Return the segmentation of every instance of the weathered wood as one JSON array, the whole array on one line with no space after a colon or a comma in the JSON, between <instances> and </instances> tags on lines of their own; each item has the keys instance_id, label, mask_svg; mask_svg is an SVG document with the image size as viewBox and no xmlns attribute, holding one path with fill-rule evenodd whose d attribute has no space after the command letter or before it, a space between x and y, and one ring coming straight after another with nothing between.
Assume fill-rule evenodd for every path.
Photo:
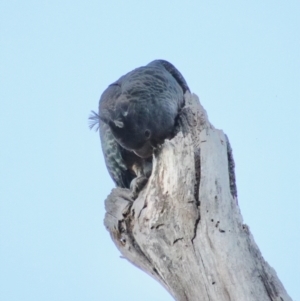
<instances>
[{"instance_id":1,"label":"weathered wood","mask_svg":"<svg viewBox=\"0 0 300 301\"><path fill-rule=\"evenodd\" d=\"M106 214L104 223L114 242L124 257L160 282L177 301L195 301L199 300L220 301L226 300L237 301L271 300L286 301L291 300L274 271L263 258L247 226L243 222L237 202L233 160L229 141L222 131L215 129L209 122L207 116L196 95L187 94L185 96L185 105L180 118L178 134L171 140L167 140L154 156L152 174L146 186L140 193L137 199L133 201L129 190L117 188L113 190L106 200Z\"/></svg>"}]
</instances>

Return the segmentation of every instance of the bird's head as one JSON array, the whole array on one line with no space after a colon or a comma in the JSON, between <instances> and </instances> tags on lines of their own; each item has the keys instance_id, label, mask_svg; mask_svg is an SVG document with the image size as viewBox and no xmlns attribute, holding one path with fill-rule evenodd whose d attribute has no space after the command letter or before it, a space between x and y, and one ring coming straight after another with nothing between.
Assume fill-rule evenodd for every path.
<instances>
[{"instance_id":1,"label":"bird's head","mask_svg":"<svg viewBox=\"0 0 300 301\"><path fill-rule=\"evenodd\" d=\"M124 110L122 114L117 114L104 109L98 115L96 112L92 111L89 117L90 122L89 127L98 131L101 125L100 121L106 123L110 128L114 137L120 146L128 150L133 151L137 155L142 158L147 158L153 155L153 146L151 142L152 133L144 119L139 121L141 122L136 123L136 119L132 118L128 112L129 111L124 112Z\"/></svg>"},{"instance_id":2,"label":"bird's head","mask_svg":"<svg viewBox=\"0 0 300 301\"><path fill-rule=\"evenodd\" d=\"M153 147L151 141L152 133L149 127L146 119L137 120L134 116L131 116L130 112L126 111L126 113L116 115L115 118L110 119L107 123L109 125L112 132L117 142L124 148L133 152L140 157L145 158L150 157L153 153Z\"/></svg>"}]
</instances>

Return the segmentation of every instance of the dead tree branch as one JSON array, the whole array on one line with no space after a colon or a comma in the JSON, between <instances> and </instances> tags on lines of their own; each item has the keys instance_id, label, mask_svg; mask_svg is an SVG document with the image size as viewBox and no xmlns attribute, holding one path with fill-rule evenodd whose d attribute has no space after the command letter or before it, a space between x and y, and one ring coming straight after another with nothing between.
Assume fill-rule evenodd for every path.
<instances>
[{"instance_id":1,"label":"dead tree branch","mask_svg":"<svg viewBox=\"0 0 300 301\"><path fill-rule=\"evenodd\" d=\"M223 132L214 128L208 120L207 116L196 95L187 93L185 97L185 106L182 111L177 135L171 140L167 140L154 156L152 174L146 186L133 203L128 189L115 188L106 200L106 214L104 223L115 244L125 258L160 282L176 300L181 301L230 301L270 301L287 301L291 300L274 271L263 258L249 230L248 226L244 224L237 202L237 191L235 183L234 164L230 144Z\"/></svg>"}]
</instances>

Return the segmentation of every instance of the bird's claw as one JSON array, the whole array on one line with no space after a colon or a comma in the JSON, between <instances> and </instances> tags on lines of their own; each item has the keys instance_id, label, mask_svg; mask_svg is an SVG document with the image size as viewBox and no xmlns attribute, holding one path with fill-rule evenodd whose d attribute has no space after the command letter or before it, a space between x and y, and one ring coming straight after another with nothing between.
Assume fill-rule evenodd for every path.
<instances>
[{"instance_id":1,"label":"bird's claw","mask_svg":"<svg viewBox=\"0 0 300 301\"><path fill-rule=\"evenodd\" d=\"M146 184L149 178L143 175L138 177L137 177L132 180L130 185L131 195L132 198L135 199L138 197L139 192L143 189Z\"/></svg>"}]
</instances>

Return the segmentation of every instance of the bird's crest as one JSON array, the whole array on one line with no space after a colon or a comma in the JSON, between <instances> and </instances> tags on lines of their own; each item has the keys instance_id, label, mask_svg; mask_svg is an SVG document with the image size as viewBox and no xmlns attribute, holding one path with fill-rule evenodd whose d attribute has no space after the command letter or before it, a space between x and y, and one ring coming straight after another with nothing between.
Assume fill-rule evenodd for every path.
<instances>
[{"instance_id":1,"label":"bird's crest","mask_svg":"<svg viewBox=\"0 0 300 301\"><path fill-rule=\"evenodd\" d=\"M90 130L95 129L95 131L98 131L100 126L100 117L95 111L91 111L91 113L89 117L89 126Z\"/></svg>"},{"instance_id":2,"label":"bird's crest","mask_svg":"<svg viewBox=\"0 0 300 301\"><path fill-rule=\"evenodd\" d=\"M115 127L122 128L124 127L124 123L123 121L118 119L112 120L109 117L108 111L106 110L102 110L104 111L103 114L100 115L95 112L96 111L91 111L91 113L89 117L89 128L92 129L90 130L95 129L95 131L98 131L100 126L100 120L108 124L113 124Z\"/></svg>"}]
</instances>

